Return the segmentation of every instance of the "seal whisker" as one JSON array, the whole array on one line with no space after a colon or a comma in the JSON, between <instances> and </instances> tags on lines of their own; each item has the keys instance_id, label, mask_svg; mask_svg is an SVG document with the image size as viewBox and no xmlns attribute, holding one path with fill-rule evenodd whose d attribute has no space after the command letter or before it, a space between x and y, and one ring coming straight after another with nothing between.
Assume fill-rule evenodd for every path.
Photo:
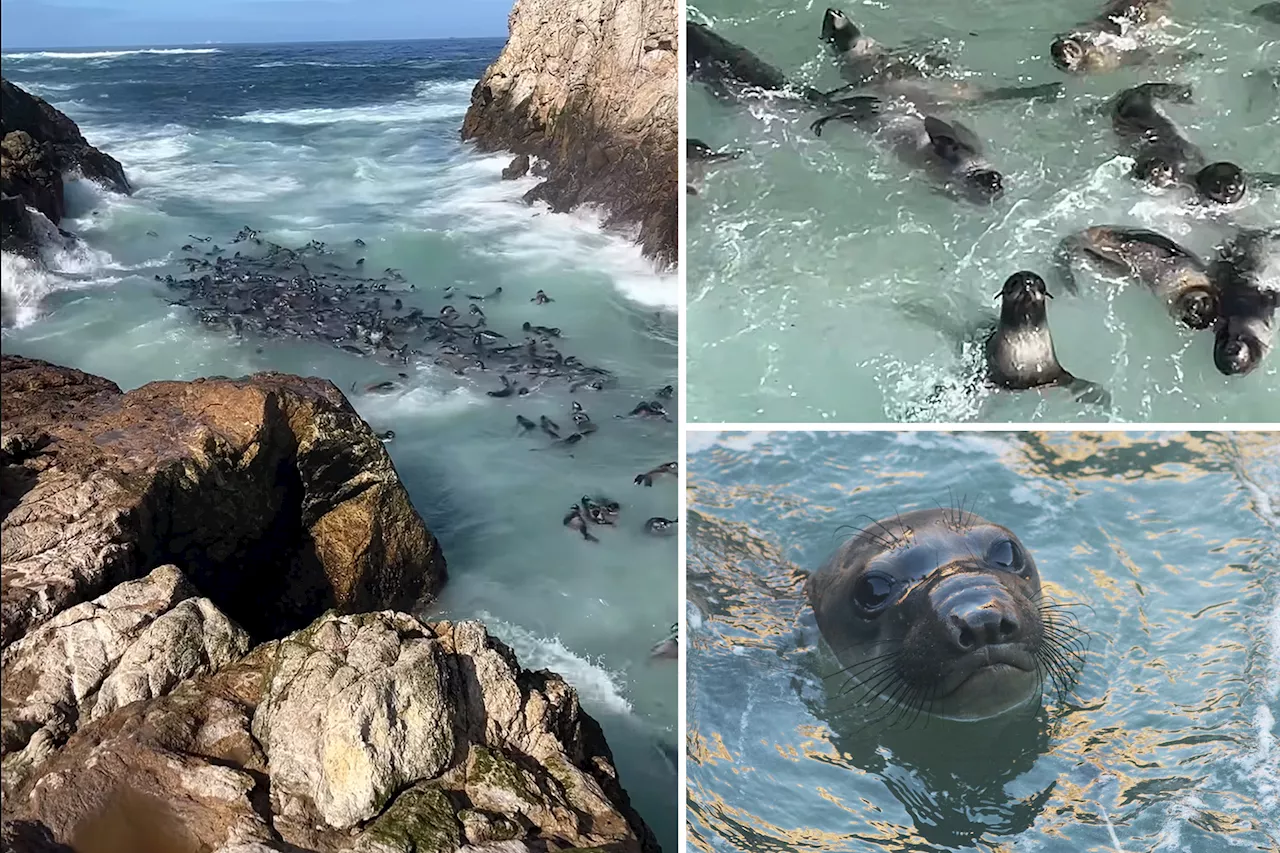
<instances>
[{"instance_id":1,"label":"seal whisker","mask_svg":"<svg viewBox=\"0 0 1280 853\"><path fill-rule=\"evenodd\" d=\"M823 677L824 680L841 675L848 675L852 676L856 671L865 667L870 666L885 660L898 656L899 652L896 651L877 656L831 673Z\"/></svg>"}]
</instances>

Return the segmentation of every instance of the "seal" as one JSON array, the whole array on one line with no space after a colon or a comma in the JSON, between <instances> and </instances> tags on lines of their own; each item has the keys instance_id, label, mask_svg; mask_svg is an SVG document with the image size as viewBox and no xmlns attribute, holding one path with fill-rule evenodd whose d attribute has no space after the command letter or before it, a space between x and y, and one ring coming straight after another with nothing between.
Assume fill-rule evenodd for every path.
<instances>
[{"instance_id":1,"label":"seal","mask_svg":"<svg viewBox=\"0 0 1280 853\"><path fill-rule=\"evenodd\" d=\"M746 152L742 149L722 150L718 152L701 140L691 138L686 141L686 167L687 173L686 190L688 195L699 195L704 184L707 167L738 159Z\"/></svg>"},{"instance_id":2,"label":"seal","mask_svg":"<svg viewBox=\"0 0 1280 853\"><path fill-rule=\"evenodd\" d=\"M664 474L678 475L678 461L671 461L658 466L645 473L637 474L634 479L634 484L652 488L654 477Z\"/></svg>"},{"instance_id":3,"label":"seal","mask_svg":"<svg viewBox=\"0 0 1280 853\"><path fill-rule=\"evenodd\" d=\"M1043 279L1033 272L1021 271L1012 275L1005 281L1001 293L1002 305L999 324L984 343L989 382L1011 391L1045 387L1063 387L1071 390L1079 401L1106 407L1110 405L1110 394L1098 384L1077 378L1063 368L1058 360L1047 318L1046 299L1052 298Z\"/></svg>"},{"instance_id":4,"label":"seal","mask_svg":"<svg viewBox=\"0 0 1280 853\"><path fill-rule=\"evenodd\" d=\"M1055 260L1059 274L1070 293L1078 292L1071 266L1075 259L1087 259L1100 263L1107 271L1136 278L1166 303L1170 315L1188 328L1197 330L1209 328L1217 320L1219 309L1219 294L1205 263L1193 253L1163 234L1146 229L1112 225L1089 227L1064 238L1057 248Z\"/></svg>"},{"instance_id":5,"label":"seal","mask_svg":"<svg viewBox=\"0 0 1280 853\"><path fill-rule=\"evenodd\" d=\"M1058 83L1027 87L1002 87L987 89L959 80L939 79L946 73L955 71L946 57L935 54L887 48L863 34L862 30L840 10L828 7L823 18L820 39L829 47L849 85L824 93L828 98L853 89L873 87L879 95L904 97L926 110L945 103L984 102L1029 98L1059 98L1064 92L1063 86Z\"/></svg>"},{"instance_id":6,"label":"seal","mask_svg":"<svg viewBox=\"0 0 1280 853\"><path fill-rule=\"evenodd\" d=\"M1215 325L1214 362L1219 372L1229 376L1243 376L1255 370L1267 356L1273 347L1276 331L1276 311L1280 304L1280 291L1262 285L1261 277L1264 269L1280 244L1280 230L1247 229L1243 231L1221 248L1211 270L1221 294L1221 315Z\"/></svg>"},{"instance_id":7,"label":"seal","mask_svg":"<svg viewBox=\"0 0 1280 853\"><path fill-rule=\"evenodd\" d=\"M599 539L591 534L588 529L591 523L584 514L582 508L575 503L563 518L562 524L570 529L578 531L586 541L599 542Z\"/></svg>"},{"instance_id":8,"label":"seal","mask_svg":"<svg viewBox=\"0 0 1280 853\"><path fill-rule=\"evenodd\" d=\"M999 199L1004 193L1003 177L985 157L982 145L976 134L958 121L948 122L930 114L922 117L908 113L878 116L877 122L889 138L895 152L904 162L924 170L953 195L979 204L989 204ZM836 120L862 122L868 118L855 111L842 111L815 121L810 127L819 137L826 123Z\"/></svg>"},{"instance_id":9,"label":"seal","mask_svg":"<svg viewBox=\"0 0 1280 853\"><path fill-rule=\"evenodd\" d=\"M1258 6L1252 10L1251 14L1262 18L1273 23L1280 24L1280 2L1269 2Z\"/></svg>"},{"instance_id":10,"label":"seal","mask_svg":"<svg viewBox=\"0 0 1280 853\"><path fill-rule=\"evenodd\" d=\"M810 87L794 87L780 70L764 61L749 50L728 40L696 21L686 21L686 70L688 79L701 81L709 86L714 93L723 97L749 93L776 93L797 92L801 99L821 103L827 100L821 93Z\"/></svg>"},{"instance_id":11,"label":"seal","mask_svg":"<svg viewBox=\"0 0 1280 853\"><path fill-rule=\"evenodd\" d=\"M1205 199L1221 204L1233 204L1243 199L1247 184L1245 173L1239 166L1224 161L1205 165L1206 158L1200 148L1185 138L1171 120L1157 108L1156 101L1188 102L1192 96L1191 86L1168 83L1146 83L1122 91L1113 99L1111 107L1113 129L1135 157L1132 176L1159 188L1189 183Z\"/></svg>"},{"instance_id":12,"label":"seal","mask_svg":"<svg viewBox=\"0 0 1280 853\"><path fill-rule=\"evenodd\" d=\"M926 714L957 720L976 720L996 717L1039 700L1046 673L1056 680L1067 677L1069 664L1054 610L1044 607L1039 572L1032 556L1013 531L964 510L931 509L914 511L874 523L849 539L807 580L805 590L822 637L855 685L873 702L878 701L891 713Z\"/></svg>"},{"instance_id":13,"label":"seal","mask_svg":"<svg viewBox=\"0 0 1280 853\"><path fill-rule=\"evenodd\" d=\"M653 535L662 536L667 536L674 535L678 529L678 521L674 519L669 519L662 517L652 517L645 522L644 527L645 531Z\"/></svg>"},{"instance_id":14,"label":"seal","mask_svg":"<svg viewBox=\"0 0 1280 853\"><path fill-rule=\"evenodd\" d=\"M1126 66L1141 64L1152 58L1151 51L1140 46L1136 38L1160 23L1168 14L1169 0L1109 0L1101 13L1096 17L1077 26L1072 32L1058 35L1050 46L1050 55L1055 66L1068 73L1088 73L1110 71Z\"/></svg>"}]
</instances>

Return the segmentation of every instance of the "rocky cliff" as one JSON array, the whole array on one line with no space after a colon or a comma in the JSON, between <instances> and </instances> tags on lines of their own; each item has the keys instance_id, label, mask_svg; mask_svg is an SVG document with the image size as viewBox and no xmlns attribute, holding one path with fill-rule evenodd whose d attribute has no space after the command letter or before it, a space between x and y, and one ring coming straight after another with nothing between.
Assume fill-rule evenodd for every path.
<instances>
[{"instance_id":1,"label":"rocky cliff","mask_svg":"<svg viewBox=\"0 0 1280 853\"><path fill-rule=\"evenodd\" d=\"M546 201L559 212L584 204L596 205L607 211L609 225L639 225L639 239L648 254L666 263L675 261L678 235L678 25L675 0L517 0L509 18L509 39L501 55L475 86L461 135L487 151L508 150L544 160L543 180L525 198Z\"/></svg>"},{"instance_id":2,"label":"rocky cliff","mask_svg":"<svg viewBox=\"0 0 1280 853\"><path fill-rule=\"evenodd\" d=\"M27 206L36 209L56 225L65 213L62 175L67 172L78 172L114 191L129 194L130 187L120 163L88 143L72 120L39 97L30 94L7 80L0 79L0 214L0 249L32 256L36 248Z\"/></svg>"},{"instance_id":3,"label":"rocky cliff","mask_svg":"<svg viewBox=\"0 0 1280 853\"><path fill-rule=\"evenodd\" d=\"M381 442L328 381L280 375L154 383L127 393L105 379L31 359L0 356L0 694L0 782L3 798L0 850L28 853L351 851L355 853L427 853L457 850L538 853L574 848L653 853L658 846L622 790L602 733L558 675L528 672L477 623L427 625L397 610L434 595L446 579L443 555L411 505Z\"/></svg>"}]
</instances>

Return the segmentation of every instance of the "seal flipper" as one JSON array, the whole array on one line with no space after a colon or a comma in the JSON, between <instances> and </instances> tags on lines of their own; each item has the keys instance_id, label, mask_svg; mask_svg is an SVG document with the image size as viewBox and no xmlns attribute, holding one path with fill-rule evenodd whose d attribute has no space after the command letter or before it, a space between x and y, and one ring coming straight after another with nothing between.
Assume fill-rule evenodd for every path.
<instances>
[{"instance_id":1,"label":"seal flipper","mask_svg":"<svg viewBox=\"0 0 1280 853\"><path fill-rule=\"evenodd\" d=\"M1258 6L1252 10L1252 14L1270 22L1280 24L1280 2L1268 2Z\"/></svg>"},{"instance_id":2,"label":"seal flipper","mask_svg":"<svg viewBox=\"0 0 1280 853\"><path fill-rule=\"evenodd\" d=\"M1027 87L998 87L980 92L977 100L981 103L985 103L1012 100L1057 100L1065 95L1065 86L1061 83L1055 82L1047 84Z\"/></svg>"},{"instance_id":3,"label":"seal flipper","mask_svg":"<svg viewBox=\"0 0 1280 853\"><path fill-rule=\"evenodd\" d=\"M865 96L834 101L832 105L844 107L840 112L826 116L815 121L810 126L815 135L820 137L825 124L832 121L847 121L855 123L864 121L878 114L880 102L878 98Z\"/></svg>"},{"instance_id":4,"label":"seal flipper","mask_svg":"<svg viewBox=\"0 0 1280 853\"><path fill-rule=\"evenodd\" d=\"M1058 385L1072 392L1075 399L1079 402L1097 406L1107 410L1111 409L1112 397L1105 387L1097 383L1075 377L1064 370Z\"/></svg>"},{"instance_id":5,"label":"seal flipper","mask_svg":"<svg viewBox=\"0 0 1280 853\"><path fill-rule=\"evenodd\" d=\"M933 116L925 116L924 125L932 147L939 157L949 162L955 162L961 159L957 154L966 153L976 157L982 153L982 146L976 134L968 128L958 122L949 123Z\"/></svg>"},{"instance_id":6,"label":"seal flipper","mask_svg":"<svg viewBox=\"0 0 1280 853\"><path fill-rule=\"evenodd\" d=\"M1056 278L1066 291L1072 295L1079 295L1079 286L1075 279L1073 269L1073 262L1078 255L1083 254L1086 248L1078 234L1074 234L1062 239L1055 250L1052 264Z\"/></svg>"}]
</instances>

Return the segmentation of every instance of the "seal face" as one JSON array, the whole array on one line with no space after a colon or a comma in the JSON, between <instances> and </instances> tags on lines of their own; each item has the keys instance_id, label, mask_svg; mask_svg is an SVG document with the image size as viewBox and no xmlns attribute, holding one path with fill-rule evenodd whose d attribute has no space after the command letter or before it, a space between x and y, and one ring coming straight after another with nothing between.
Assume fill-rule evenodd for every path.
<instances>
[{"instance_id":1,"label":"seal face","mask_svg":"<svg viewBox=\"0 0 1280 853\"><path fill-rule=\"evenodd\" d=\"M805 589L820 631L848 675L874 703L879 699L891 712L924 713L953 719L972 720L997 716L1039 698L1045 674L1057 676L1064 657L1055 637L1062 636L1041 606L1040 578L1034 559L1011 530L964 511L923 510L876 522L850 539L808 581Z\"/></svg>"}]
</instances>

